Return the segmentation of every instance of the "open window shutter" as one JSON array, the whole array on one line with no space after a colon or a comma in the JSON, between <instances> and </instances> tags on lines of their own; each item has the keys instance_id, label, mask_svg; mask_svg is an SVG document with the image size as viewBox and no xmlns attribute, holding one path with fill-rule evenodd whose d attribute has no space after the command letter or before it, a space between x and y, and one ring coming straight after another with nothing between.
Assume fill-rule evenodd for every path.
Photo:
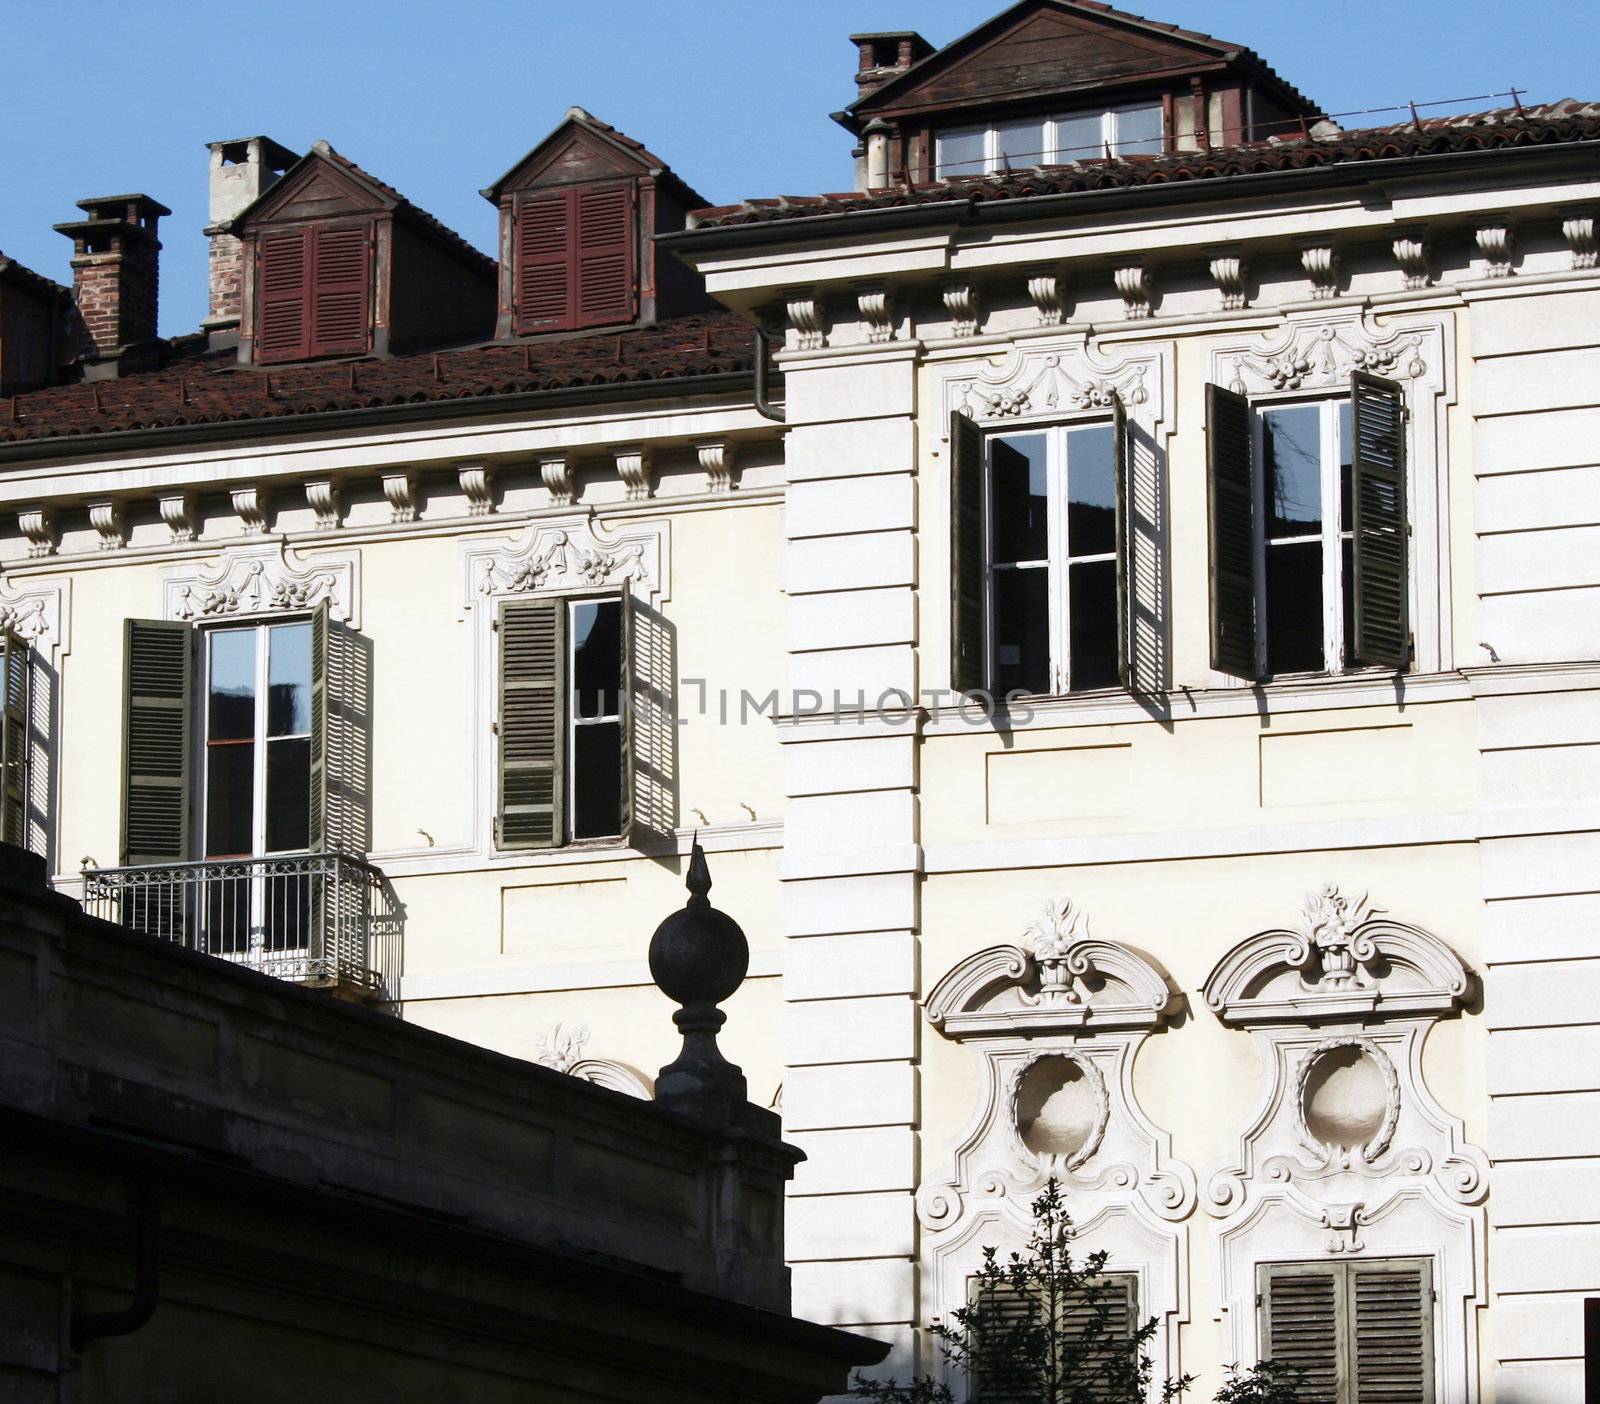
<instances>
[{"instance_id":1,"label":"open window shutter","mask_svg":"<svg viewBox=\"0 0 1600 1404\"><path fill-rule=\"evenodd\" d=\"M31 648L10 630L5 630L0 645L0 840L21 847L27 847L27 816L29 785L29 743L28 730L31 665Z\"/></svg>"},{"instance_id":2,"label":"open window shutter","mask_svg":"<svg viewBox=\"0 0 1600 1404\"><path fill-rule=\"evenodd\" d=\"M951 416L951 670L953 690L964 693L981 690L986 682L984 596L985 546L983 530L984 448L982 432L971 418L958 412Z\"/></svg>"},{"instance_id":3,"label":"open window shutter","mask_svg":"<svg viewBox=\"0 0 1600 1404\"><path fill-rule=\"evenodd\" d=\"M572 277L574 221L572 216L575 192L567 191L521 198L516 206L514 251L515 269L514 297L516 329L520 333L563 328L573 325Z\"/></svg>"},{"instance_id":4,"label":"open window shutter","mask_svg":"<svg viewBox=\"0 0 1600 1404\"><path fill-rule=\"evenodd\" d=\"M308 313L311 274L310 231L306 228L261 233L256 244L257 330L255 352L258 360L266 361L303 359L310 354L310 320Z\"/></svg>"},{"instance_id":5,"label":"open window shutter","mask_svg":"<svg viewBox=\"0 0 1600 1404\"><path fill-rule=\"evenodd\" d=\"M622 801L622 832L625 843L645 837L666 838L674 832L677 821L676 792L676 749L678 732L672 708L677 689L675 636L668 620L625 585L622 600L623 626L623 695L624 793Z\"/></svg>"},{"instance_id":6,"label":"open window shutter","mask_svg":"<svg viewBox=\"0 0 1600 1404\"><path fill-rule=\"evenodd\" d=\"M328 763L329 741L328 712L328 663L329 617L326 602L317 606L312 616L309 820L309 848L316 852L328 851Z\"/></svg>"},{"instance_id":7,"label":"open window shutter","mask_svg":"<svg viewBox=\"0 0 1600 1404\"><path fill-rule=\"evenodd\" d=\"M1352 375L1352 476L1355 640L1354 661L1363 665L1403 671L1410 663L1405 407L1403 388L1396 382L1360 371Z\"/></svg>"},{"instance_id":8,"label":"open window shutter","mask_svg":"<svg viewBox=\"0 0 1600 1404\"><path fill-rule=\"evenodd\" d=\"M180 862L188 855L190 778L189 774L192 670L192 630L186 623L127 619L124 634L123 835L122 862L129 865Z\"/></svg>"},{"instance_id":9,"label":"open window shutter","mask_svg":"<svg viewBox=\"0 0 1600 1404\"><path fill-rule=\"evenodd\" d=\"M1347 1267L1354 1356L1352 1404L1432 1404L1434 1397L1431 1271L1426 1260L1398 1262L1351 1262Z\"/></svg>"},{"instance_id":10,"label":"open window shutter","mask_svg":"<svg viewBox=\"0 0 1600 1404\"><path fill-rule=\"evenodd\" d=\"M370 225L313 228L312 234L313 259L311 355L362 353L368 349L370 278Z\"/></svg>"},{"instance_id":11,"label":"open window shutter","mask_svg":"<svg viewBox=\"0 0 1600 1404\"><path fill-rule=\"evenodd\" d=\"M1348 1404L1342 1389L1346 1372L1341 1344L1346 1331L1345 1283L1341 1264L1332 1266L1291 1264L1261 1268L1262 1310L1262 1358L1293 1365L1304 1372L1297 1400L1302 1404Z\"/></svg>"},{"instance_id":12,"label":"open window shutter","mask_svg":"<svg viewBox=\"0 0 1600 1404\"><path fill-rule=\"evenodd\" d=\"M635 315L635 247L638 236L632 183L576 190L576 324L583 327L631 321Z\"/></svg>"},{"instance_id":13,"label":"open window shutter","mask_svg":"<svg viewBox=\"0 0 1600 1404\"><path fill-rule=\"evenodd\" d=\"M1258 676L1255 573L1255 502L1253 490L1250 413L1247 399L1214 384L1207 386L1207 426L1211 596L1211 662L1214 669L1252 680Z\"/></svg>"},{"instance_id":14,"label":"open window shutter","mask_svg":"<svg viewBox=\"0 0 1600 1404\"><path fill-rule=\"evenodd\" d=\"M1115 505L1116 595L1118 618L1118 666L1121 685L1130 692L1135 687L1133 605L1135 588L1132 572L1135 564L1132 525L1133 486L1130 480L1134 460L1125 410L1119 397L1113 403L1113 422L1115 465Z\"/></svg>"},{"instance_id":15,"label":"open window shutter","mask_svg":"<svg viewBox=\"0 0 1600 1404\"><path fill-rule=\"evenodd\" d=\"M566 601L562 599L511 600L503 604L498 621L499 661L497 845L503 849L549 847L561 844L564 833L564 746L566 699Z\"/></svg>"}]
</instances>

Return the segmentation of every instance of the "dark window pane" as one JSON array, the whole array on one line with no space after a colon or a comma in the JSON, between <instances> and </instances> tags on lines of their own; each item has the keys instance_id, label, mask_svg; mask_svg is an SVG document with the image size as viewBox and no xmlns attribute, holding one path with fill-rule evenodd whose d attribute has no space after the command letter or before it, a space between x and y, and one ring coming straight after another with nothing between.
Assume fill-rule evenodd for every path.
<instances>
[{"instance_id":1,"label":"dark window pane","mask_svg":"<svg viewBox=\"0 0 1600 1404\"><path fill-rule=\"evenodd\" d=\"M1116 569L1114 560L1069 566L1069 685L1072 692L1116 686L1119 681L1116 606Z\"/></svg>"},{"instance_id":2,"label":"dark window pane","mask_svg":"<svg viewBox=\"0 0 1600 1404\"><path fill-rule=\"evenodd\" d=\"M252 800L254 765L254 744L249 742L207 747L206 812L206 855L213 856L248 854L252 852Z\"/></svg>"},{"instance_id":3,"label":"dark window pane","mask_svg":"<svg viewBox=\"0 0 1600 1404\"><path fill-rule=\"evenodd\" d=\"M269 742L267 753L267 779L266 848L271 853L307 848L309 842L310 738L293 738Z\"/></svg>"},{"instance_id":4,"label":"dark window pane","mask_svg":"<svg viewBox=\"0 0 1600 1404\"><path fill-rule=\"evenodd\" d=\"M1324 666L1322 608L1322 548L1318 541L1268 547L1266 554L1266 614L1269 673L1276 674L1321 670Z\"/></svg>"},{"instance_id":5,"label":"dark window pane","mask_svg":"<svg viewBox=\"0 0 1600 1404\"><path fill-rule=\"evenodd\" d=\"M1068 436L1068 499L1067 553L1070 558L1115 552L1115 437L1111 425L1072 430Z\"/></svg>"},{"instance_id":6,"label":"dark window pane","mask_svg":"<svg viewBox=\"0 0 1600 1404\"><path fill-rule=\"evenodd\" d=\"M993 692L1001 696L1013 690L1042 693L1051 690L1049 646L1048 569L1036 568L998 570L993 574L994 644Z\"/></svg>"},{"instance_id":7,"label":"dark window pane","mask_svg":"<svg viewBox=\"0 0 1600 1404\"><path fill-rule=\"evenodd\" d=\"M268 952L302 949L310 945L314 890L326 879L305 873L292 872L269 875L261 885L263 906L263 945Z\"/></svg>"},{"instance_id":8,"label":"dark window pane","mask_svg":"<svg viewBox=\"0 0 1600 1404\"><path fill-rule=\"evenodd\" d=\"M1340 512L1339 529L1346 532L1353 529L1351 494L1352 484L1352 409L1349 401L1343 401L1338 407L1339 438L1341 462L1340 485Z\"/></svg>"},{"instance_id":9,"label":"dark window pane","mask_svg":"<svg viewBox=\"0 0 1600 1404\"><path fill-rule=\"evenodd\" d=\"M273 736L301 734L310 732L311 688L311 626L308 622L271 627L269 634L269 661L268 735Z\"/></svg>"},{"instance_id":10,"label":"dark window pane","mask_svg":"<svg viewBox=\"0 0 1600 1404\"><path fill-rule=\"evenodd\" d=\"M616 716L619 712L618 695L621 671L621 602L617 600L578 603L572 610L573 663L573 684L578 717Z\"/></svg>"},{"instance_id":11,"label":"dark window pane","mask_svg":"<svg viewBox=\"0 0 1600 1404\"><path fill-rule=\"evenodd\" d=\"M1321 413L1317 406L1297 406L1263 412L1263 485L1268 539L1309 535L1321 531Z\"/></svg>"},{"instance_id":12,"label":"dark window pane","mask_svg":"<svg viewBox=\"0 0 1600 1404\"><path fill-rule=\"evenodd\" d=\"M1042 434L990 441L991 510L991 562L1044 561L1048 553L1046 438Z\"/></svg>"},{"instance_id":13,"label":"dark window pane","mask_svg":"<svg viewBox=\"0 0 1600 1404\"><path fill-rule=\"evenodd\" d=\"M619 833L621 826L621 786L622 778L621 729L619 723L601 723L573 728L574 770L574 837L579 838L611 836Z\"/></svg>"},{"instance_id":14,"label":"dark window pane","mask_svg":"<svg viewBox=\"0 0 1600 1404\"><path fill-rule=\"evenodd\" d=\"M1341 542L1341 583L1343 626L1343 649L1345 666L1350 666L1355 660L1354 583L1353 556L1353 541L1347 538Z\"/></svg>"},{"instance_id":15,"label":"dark window pane","mask_svg":"<svg viewBox=\"0 0 1600 1404\"><path fill-rule=\"evenodd\" d=\"M210 658L209 665L207 736L211 740L248 739L254 736L256 635L254 630L213 631L208 637Z\"/></svg>"},{"instance_id":16,"label":"dark window pane","mask_svg":"<svg viewBox=\"0 0 1600 1404\"><path fill-rule=\"evenodd\" d=\"M251 886L247 868L241 867L238 872L227 876L208 879L205 885L204 925L199 948L213 955L243 955L250 947L250 910Z\"/></svg>"}]
</instances>

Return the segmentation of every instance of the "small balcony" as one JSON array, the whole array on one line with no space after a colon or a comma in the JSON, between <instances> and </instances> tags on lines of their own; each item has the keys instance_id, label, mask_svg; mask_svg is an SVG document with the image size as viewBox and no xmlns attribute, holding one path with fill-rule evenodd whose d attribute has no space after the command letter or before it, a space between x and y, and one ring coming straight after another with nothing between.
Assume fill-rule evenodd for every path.
<instances>
[{"instance_id":1,"label":"small balcony","mask_svg":"<svg viewBox=\"0 0 1600 1404\"><path fill-rule=\"evenodd\" d=\"M404 912L382 870L341 852L205 861L117 868L83 868L83 908L92 915L294 983L327 988L345 996L370 1001L393 1000L398 985Z\"/></svg>"}]
</instances>

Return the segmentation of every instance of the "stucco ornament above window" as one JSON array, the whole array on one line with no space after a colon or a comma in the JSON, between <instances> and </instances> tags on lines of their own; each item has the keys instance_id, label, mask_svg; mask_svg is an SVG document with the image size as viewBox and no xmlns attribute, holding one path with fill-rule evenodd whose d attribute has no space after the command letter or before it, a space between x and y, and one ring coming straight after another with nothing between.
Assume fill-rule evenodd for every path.
<instances>
[{"instance_id":1,"label":"stucco ornament above window","mask_svg":"<svg viewBox=\"0 0 1600 1404\"><path fill-rule=\"evenodd\" d=\"M1116 358L1103 356L1090 347L1086 335L1079 333L1037 345L1014 347L1000 367L988 365L974 372L967 361L945 379L946 409L985 423L1050 418L1109 410L1118 399L1130 416L1150 423L1162 419L1164 360L1158 353Z\"/></svg>"},{"instance_id":2,"label":"stucco ornament above window","mask_svg":"<svg viewBox=\"0 0 1600 1404\"><path fill-rule=\"evenodd\" d=\"M1457 1012L1471 997L1475 979L1447 943L1421 927L1395 920L1366 896L1327 883L1307 895L1291 927L1264 930L1240 942L1218 963L1204 985L1204 1001L1224 1024L1254 1033L1264 1072L1258 1101L1234 1137L1232 1153L1209 1174L1202 1202L1215 1217L1231 1352L1248 1359L1256 1349L1255 1268L1263 1262L1343 1257L1427 1257L1441 1304L1437 1335L1442 1399L1476 1399L1476 1307L1481 1304L1487 1158L1466 1140L1461 1121L1437 1102L1423 1077L1423 1045L1434 1023Z\"/></svg>"},{"instance_id":3,"label":"stucco ornament above window","mask_svg":"<svg viewBox=\"0 0 1600 1404\"><path fill-rule=\"evenodd\" d=\"M306 612L326 603L331 618L359 628L360 558L357 552L321 553L303 559L280 540L226 549L215 566L199 560L162 571L164 619L203 622L269 614Z\"/></svg>"},{"instance_id":4,"label":"stucco ornament above window","mask_svg":"<svg viewBox=\"0 0 1600 1404\"><path fill-rule=\"evenodd\" d=\"M1195 1205L1195 1179L1187 1166L1171 1159L1170 1138L1147 1119L1134 1095L1132 1065L1139 1046L1183 1006L1164 973L1147 957L1123 944L1093 936L1085 910L1068 898L1051 899L1017 942L986 947L950 968L925 1000L926 1018L944 1036L970 1047L980 1066L980 1091L970 1123L949 1144L943 1169L919 1187L916 1210L924 1228L923 1270L935 1288L938 1315L965 1304L966 1277L975 1270L985 1244L1009 1251L1027 1240L1030 1202L1050 1176L1062 1184L1084 1252L1106 1249L1109 1269L1138 1275L1140 1315L1156 1315L1163 1323L1157 1354L1171 1350L1181 1312L1187 1240L1180 1223Z\"/></svg>"},{"instance_id":5,"label":"stucco ornament above window","mask_svg":"<svg viewBox=\"0 0 1600 1404\"><path fill-rule=\"evenodd\" d=\"M70 651L68 635L70 628L70 578L44 584L8 580L0 583L0 629L8 630L45 658L53 661L58 654Z\"/></svg>"},{"instance_id":6,"label":"stucco ornament above window","mask_svg":"<svg viewBox=\"0 0 1600 1404\"><path fill-rule=\"evenodd\" d=\"M570 593L628 586L635 595L654 605L666 595L667 532L664 523L629 524L612 535L585 512L534 523L518 541L473 541L462 548L467 609L480 599L530 593Z\"/></svg>"}]
</instances>

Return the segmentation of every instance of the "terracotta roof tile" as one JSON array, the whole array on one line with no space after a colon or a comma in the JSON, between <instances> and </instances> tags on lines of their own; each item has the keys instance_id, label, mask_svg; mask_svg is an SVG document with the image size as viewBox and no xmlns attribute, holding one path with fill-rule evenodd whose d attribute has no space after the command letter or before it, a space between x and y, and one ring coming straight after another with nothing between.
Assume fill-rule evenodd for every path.
<instances>
[{"instance_id":1,"label":"terracotta roof tile","mask_svg":"<svg viewBox=\"0 0 1600 1404\"><path fill-rule=\"evenodd\" d=\"M261 369L238 367L232 353L183 355L160 371L102 383L52 387L0 401L0 442L79 439L115 431L272 419L296 415L461 400L492 411L494 397L583 387L686 380L720 374L749 372L754 366L753 336L749 325L732 312L717 311L671 319L654 326L573 337L493 344L452 351Z\"/></svg>"},{"instance_id":2,"label":"terracotta roof tile","mask_svg":"<svg viewBox=\"0 0 1600 1404\"><path fill-rule=\"evenodd\" d=\"M967 176L891 188L807 196L782 196L699 210L690 215L690 229L704 229L802 219L821 215L919 205L966 204L1181 182L1234 178L1270 172L1481 150L1600 140L1600 104L1567 100L1538 107L1501 109L1349 131L1334 129L1323 135L1272 139L1209 151L1087 160L982 176Z\"/></svg>"}]
</instances>

